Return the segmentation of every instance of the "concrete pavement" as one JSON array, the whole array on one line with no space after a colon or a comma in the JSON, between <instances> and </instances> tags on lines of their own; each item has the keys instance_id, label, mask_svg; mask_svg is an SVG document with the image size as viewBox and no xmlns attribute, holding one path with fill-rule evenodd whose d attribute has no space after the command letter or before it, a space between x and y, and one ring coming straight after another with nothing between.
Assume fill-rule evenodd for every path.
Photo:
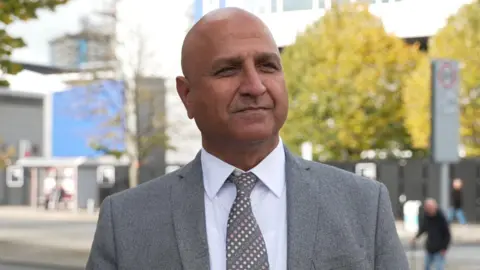
<instances>
[{"instance_id":1,"label":"concrete pavement","mask_svg":"<svg viewBox=\"0 0 480 270\"><path fill-rule=\"evenodd\" d=\"M83 212L74 213L66 212L46 212L42 209L36 209L21 207L0 207L0 270L3 270L2 263L14 263L35 266L38 270L40 265L45 265L47 269L84 269L96 225L97 214L90 214ZM451 252L451 260L457 268L450 269L460 269L470 270L468 264L480 265L480 255L472 259L463 257L475 254L480 254L480 225L469 225L465 226L453 225L452 231L455 246ZM398 233L406 248L413 234L404 230L401 222L397 222ZM419 251L413 252L408 251L409 255L413 254L419 264L424 253ZM466 266L458 267L463 260ZM419 246L423 244L419 241Z\"/></svg>"},{"instance_id":2,"label":"concrete pavement","mask_svg":"<svg viewBox=\"0 0 480 270\"><path fill-rule=\"evenodd\" d=\"M446 259L446 270L476 270L480 269L480 246L454 246L447 252ZM409 259L410 263L411 270L417 270L423 269L424 259L424 251L420 249L415 250L411 250L407 251L407 255Z\"/></svg>"},{"instance_id":3,"label":"concrete pavement","mask_svg":"<svg viewBox=\"0 0 480 270\"><path fill-rule=\"evenodd\" d=\"M451 224L452 240L452 244L462 245L469 244L476 244L480 245L480 224L469 224L465 225L455 224ZM397 232L401 240L404 245L409 245L409 240L414 237L415 233L407 231L403 228L403 222L397 221L396 224L397 228ZM423 238L421 238L419 243L422 243Z\"/></svg>"}]
</instances>

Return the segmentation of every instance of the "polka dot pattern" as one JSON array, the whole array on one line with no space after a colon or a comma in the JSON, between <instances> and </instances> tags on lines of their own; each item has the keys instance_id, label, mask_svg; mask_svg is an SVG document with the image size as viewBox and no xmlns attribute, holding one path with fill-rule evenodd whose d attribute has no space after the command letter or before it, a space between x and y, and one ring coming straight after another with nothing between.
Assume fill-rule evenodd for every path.
<instances>
[{"instance_id":1,"label":"polka dot pattern","mask_svg":"<svg viewBox=\"0 0 480 270\"><path fill-rule=\"evenodd\" d=\"M227 270L265 270L269 269L268 257L265 243L259 227L253 214L251 204L250 195L258 180L258 178L252 173L242 173L235 171L227 181L234 183L237 189L237 194L229 215L227 230Z\"/></svg>"}]
</instances>

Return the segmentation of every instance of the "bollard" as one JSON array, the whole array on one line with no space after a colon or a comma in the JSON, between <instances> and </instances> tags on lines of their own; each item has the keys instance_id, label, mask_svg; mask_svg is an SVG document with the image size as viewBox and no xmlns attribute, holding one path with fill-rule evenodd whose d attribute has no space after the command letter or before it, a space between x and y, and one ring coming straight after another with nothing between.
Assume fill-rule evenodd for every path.
<instances>
[{"instance_id":1,"label":"bollard","mask_svg":"<svg viewBox=\"0 0 480 270\"><path fill-rule=\"evenodd\" d=\"M95 200L93 199L88 199L87 202L87 213L90 214L94 214L95 208Z\"/></svg>"},{"instance_id":2,"label":"bollard","mask_svg":"<svg viewBox=\"0 0 480 270\"><path fill-rule=\"evenodd\" d=\"M404 215L404 229L409 232L414 233L418 231L419 227L419 221L418 217L419 213L419 208L421 205L421 201L415 200L407 200L404 205L403 207Z\"/></svg>"}]
</instances>

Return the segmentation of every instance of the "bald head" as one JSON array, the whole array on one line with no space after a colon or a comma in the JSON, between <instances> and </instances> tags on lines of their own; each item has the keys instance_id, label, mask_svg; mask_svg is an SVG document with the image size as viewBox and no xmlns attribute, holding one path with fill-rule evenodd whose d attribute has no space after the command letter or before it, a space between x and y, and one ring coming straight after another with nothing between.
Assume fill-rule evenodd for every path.
<instances>
[{"instance_id":1,"label":"bald head","mask_svg":"<svg viewBox=\"0 0 480 270\"><path fill-rule=\"evenodd\" d=\"M185 77L189 77L190 71L195 65L195 61L202 52L207 49L212 49L212 45L215 40L221 39L227 35L231 35L243 31L245 32L258 31L258 35L264 35L269 39L268 42L275 43L273 37L268 28L258 17L251 13L239 8L222 8L210 12L203 16L189 31L186 36L182 47L181 60L182 71Z\"/></svg>"},{"instance_id":2,"label":"bald head","mask_svg":"<svg viewBox=\"0 0 480 270\"><path fill-rule=\"evenodd\" d=\"M438 209L438 205L435 199L429 198L424 201L424 208L427 214L431 216L435 215L436 214Z\"/></svg>"},{"instance_id":3,"label":"bald head","mask_svg":"<svg viewBox=\"0 0 480 270\"><path fill-rule=\"evenodd\" d=\"M286 88L279 50L269 30L259 18L248 12L237 8L224 8L210 12L195 24L186 36L182 49L182 64L183 76L176 77L177 91L187 111L187 116L195 121L202 134L203 146L220 156L229 155L235 152L227 150L235 148L246 154L246 147L255 151L265 146L265 153L269 152L278 143L278 132L285 122L288 112L288 94ZM251 155L245 159L254 160L240 164L231 157L230 163L246 170L260 160Z\"/></svg>"}]
</instances>

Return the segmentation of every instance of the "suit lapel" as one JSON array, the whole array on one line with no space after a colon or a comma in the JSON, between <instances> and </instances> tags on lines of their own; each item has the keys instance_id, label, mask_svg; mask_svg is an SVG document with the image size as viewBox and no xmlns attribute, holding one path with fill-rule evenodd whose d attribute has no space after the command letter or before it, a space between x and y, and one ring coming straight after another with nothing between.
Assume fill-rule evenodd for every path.
<instances>
[{"instance_id":1,"label":"suit lapel","mask_svg":"<svg viewBox=\"0 0 480 270\"><path fill-rule=\"evenodd\" d=\"M179 250L184 270L197 270L209 269L209 258L208 245L206 235L203 177L200 158L200 152L194 160L179 171L179 181L172 185L172 198L173 220Z\"/></svg>"},{"instance_id":2,"label":"suit lapel","mask_svg":"<svg viewBox=\"0 0 480 270\"><path fill-rule=\"evenodd\" d=\"M311 269L316 234L317 230L318 214L319 210L317 206L318 199L318 185L311 179L306 176L309 169L308 163L302 161L294 156L286 149L286 172L287 194L287 202L288 248L288 257L287 261L288 269Z\"/></svg>"}]
</instances>

